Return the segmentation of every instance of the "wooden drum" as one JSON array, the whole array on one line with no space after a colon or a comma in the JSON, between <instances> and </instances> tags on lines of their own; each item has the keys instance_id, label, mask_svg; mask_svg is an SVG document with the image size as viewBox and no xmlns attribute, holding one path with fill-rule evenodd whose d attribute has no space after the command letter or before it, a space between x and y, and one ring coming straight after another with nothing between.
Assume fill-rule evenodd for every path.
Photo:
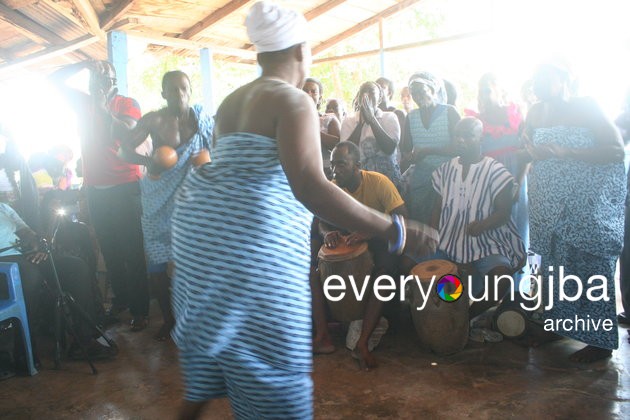
<instances>
[{"instance_id":1,"label":"wooden drum","mask_svg":"<svg viewBox=\"0 0 630 420\"><path fill-rule=\"evenodd\" d=\"M366 242L351 246L348 246L343 239L335 248L327 248L324 244L320 249L318 256L318 266L320 274L320 279L323 285L326 279L332 275L339 275L344 279L346 286L346 292L343 299L336 302L332 301L328 301L329 308L334 319L340 322L349 323L355 320L362 319L365 305L369 291L367 290L361 302L357 300L350 283L349 276L353 275L357 290L361 291L367 275L371 275L373 268L373 261Z\"/></svg>"},{"instance_id":2,"label":"wooden drum","mask_svg":"<svg viewBox=\"0 0 630 420\"><path fill-rule=\"evenodd\" d=\"M462 350L467 343L469 332L469 301L467 291L463 291L457 300L448 302L441 299L437 292L437 286L440 279L447 274L457 275L457 265L445 260L430 260L417 265L412 269L411 274L417 277L421 283L424 294L428 294L426 304L422 310L416 309L423 306L423 297L414 278L411 311L413 320L417 334L423 344L436 354L443 355L452 354ZM431 283L435 275L435 282Z\"/></svg>"}]
</instances>

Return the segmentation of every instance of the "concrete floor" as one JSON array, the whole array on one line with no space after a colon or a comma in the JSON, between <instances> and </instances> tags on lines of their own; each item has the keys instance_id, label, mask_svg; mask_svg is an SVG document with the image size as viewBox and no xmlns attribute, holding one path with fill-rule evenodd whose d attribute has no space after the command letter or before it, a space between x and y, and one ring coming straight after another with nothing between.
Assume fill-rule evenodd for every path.
<instances>
[{"instance_id":1,"label":"concrete floor","mask_svg":"<svg viewBox=\"0 0 630 420\"><path fill-rule=\"evenodd\" d=\"M340 331L334 336L339 349L332 355L316 356L314 360L315 404L316 419L365 419L388 418L416 419L469 418L473 419L524 418L619 419L630 418L630 345L627 341L628 332L620 327L620 346L611 359L587 366L568 363L567 356L581 345L570 340L554 342L537 349L527 349L506 341L495 344L469 343L463 352L447 357L439 357L423 351L416 340L411 321L407 320L385 336L376 352L380 365L376 370L368 372L359 371L358 366L343 345L344 338ZM60 371L54 370L50 355L42 354L43 368L36 377L16 377L0 382L0 418L7 419L168 419L175 416L182 390L177 361L177 352L173 342L159 343L151 338L161 322L155 314L148 330L134 334L121 324L109 330L122 350L115 361L96 363L100 374L92 376L87 363L66 361ZM209 406L204 418L213 419L231 418L228 401L220 400Z\"/></svg>"}]
</instances>

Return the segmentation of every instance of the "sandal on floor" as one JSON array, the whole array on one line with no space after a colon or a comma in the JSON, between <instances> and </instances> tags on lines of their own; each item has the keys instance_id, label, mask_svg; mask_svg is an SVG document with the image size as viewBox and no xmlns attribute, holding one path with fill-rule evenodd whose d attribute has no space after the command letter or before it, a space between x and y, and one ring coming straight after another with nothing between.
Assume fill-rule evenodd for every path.
<instances>
[{"instance_id":1,"label":"sandal on floor","mask_svg":"<svg viewBox=\"0 0 630 420\"><path fill-rule=\"evenodd\" d=\"M131 326L130 330L133 332L138 332L144 330L148 325L148 318L146 317L134 317L131 321L130 326Z\"/></svg>"}]
</instances>

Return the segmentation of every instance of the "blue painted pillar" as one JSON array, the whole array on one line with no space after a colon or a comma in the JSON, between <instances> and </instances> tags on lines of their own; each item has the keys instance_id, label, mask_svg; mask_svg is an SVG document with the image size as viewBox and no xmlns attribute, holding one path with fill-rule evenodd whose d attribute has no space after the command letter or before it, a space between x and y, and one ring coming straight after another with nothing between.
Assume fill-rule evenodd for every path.
<instances>
[{"instance_id":1,"label":"blue painted pillar","mask_svg":"<svg viewBox=\"0 0 630 420\"><path fill-rule=\"evenodd\" d=\"M214 115L215 112L213 98L212 69L212 51L207 48L202 48L200 51L200 58L202 82L203 104L206 112L210 115Z\"/></svg>"},{"instance_id":2,"label":"blue painted pillar","mask_svg":"<svg viewBox=\"0 0 630 420\"><path fill-rule=\"evenodd\" d=\"M381 77L385 77L386 71L385 57L384 46L383 20L384 19L381 19L383 18L379 19L379 47L380 51L379 55L380 59L380 67Z\"/></svg>"},{"instance_id":3,"label":"blue painted pillar","mask_svg":"<svg viewBox=\"0 0 630 420\"><path fill-rule=\"evenodd\" d=\"M109 61L113 64L116 71L118 93L121 95L128 96L128 78L127 74L128 56L127 34L117 31L112 31L107 34L108 56Z\"/></svg>"}]
</instances>

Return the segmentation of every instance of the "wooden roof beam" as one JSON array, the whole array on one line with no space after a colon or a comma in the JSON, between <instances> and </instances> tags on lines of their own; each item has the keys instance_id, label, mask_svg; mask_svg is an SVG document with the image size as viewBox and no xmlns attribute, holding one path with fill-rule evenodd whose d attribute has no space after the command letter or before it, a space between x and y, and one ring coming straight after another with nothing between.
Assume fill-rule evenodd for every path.
<instances>
[{"instance_id":1,"label":"wooden roof beam","mask_svg":"<svg viewBox=\"0 0 630 420\"><path fill-rule=\"evenodd\" d=\"M2 3L0 3L0 19L4 20L8 23L35 36L34 41L46 44L61 44L66 42L63 38L45 27L34 21L25 15L18 11L13 10Z\"/></svg>"},{"instance_id":2,"label":"wooden roof beam","mask_svg":"<svg viewBox=\"0 0 630 420\"><path fill-rule=\"evenodd\" d=\"M3 0L4 4L12 9L19 9L25 7L30 6L38 1L39 0Z\"/></svg>"},{"instance_id":3,"label":"wooden roof beam","mask_svg":"<svg viewBox=\"0 0 630 420\"><path fill-rule=\"evenodd\" d=\"M218 22L237 10L252 2L252 0L232 0L206 17L201 21L189 28L180 35L179 38L190 39Z\"/></svg>"},{"instance_id":4,"label":"wooden roof beam","mask_svg":"<svg viewBox=\"0 0 630 420\"><path fill-rule=\"evenodd\" d=\"M107 29L114 31L124 31L132 28L140 24L140 20L137 18L125 18L123 19L117 20Z\"/></svg>"},{"instance_id":5,"label":"wooden roof beam","mask_svg":"<svg viewBox=\"0 0 630 420\"><path fill-rule=\"evenodd\" d=\"M491 31L485 30L477 31L465 33L444 37L393 46L380 49L376 49L353 53L342 55L341 56L327 57L312 60L314 65L329 62L333 62L361 58L379 54L382 52L393 52L416 48L445 43L467 39L488 34Z\"/></svg>"},{"instance_id":6,"label":"wooden roof beam","mask_svg":"<svg viewBox=\"0 0 630 420\"><path fill-rule=\"evenodd\" d=\"M9 54L12 55L12 59L18 59L23 57L40 51L46 48L45 45L29 42L25 42L27 43L22 43L6 49L4 51Z\"/></svg>"},{"instance_id":7,"label":"wooden roof beam","mask_svg":"<svg viewBox=\"0 0 630 420\"><path fill-rule=\"evenodd\" d=\"M85 29L89 32L101 38L105 38L105 34L100 25L99 18L96 12L92 6L89 0L70 0L70 2L76 10L87 27Z\"/></svg>"},{"instance_id":8,"label":"wooden roof beam","mask_svg":"<svg viewBox=\"0 0 630 420\"><path fill-rule=\"evenodd\" d=\"M384 19L397 13L417 3L422 0L404 0L363 21L357 24L351 28L326 40L312 48L312 54L316 55L346 39L360 32L373 25L378 23L380 19Z\"/></svg>"},{"instance_id":9,"label":"wooden roof beam","mask_svg":"<svg viewBox=\"0 0 630 420\"><path fill-rule=\"evenodd\" d=\"M63 16L74 24L80 27L84 27L84 24L79 17L75 15L75 11L70 7L65 7L61 2L53 0L41 0L49 7L58 13Z\"/></svg>"},{"instance_id":10,"label":"wooden roof beam","mask_svg":"<svg viewBox=\"0 0 630 420\"><path fill-rule=\"evenodd\" d=\"M130 36L131 36L143 39L150 43L167 47L192 50L199 50L203 48L208 48L214 53L228 56L232 56L250 60L256 60L256 55L254 52L227 47L207 45L207 44L195 41L172 37L149 34L144 32L134 31L124 31Z\"/></svg>"},{"instance_id":11,"label":"wooden roof beam","mask_svg":"<svg viewBox=\"0 0 630 420\"><path fill-rule=\"evenodd\" d=\"M103 14L100 21L101 28L105 31L110 30L115 23L133 6L134 0L121 0L111 9Z\"/></svg>"},{"instance_id":12,"label":"wooden roof beam","mask_svg":"<svg viewBox=\"0 0 630 420\"><path fill-rule=\"evenodd\" d=\"M56 57L61 56L84 47L99 40L99 38L89 34L86 34L78 39L54 46L20 59L15 60L8 64L2 65L0 67L0 76L4 76L8 73L22 67L34 64Z\"/></svg>"},{"instance_id":13,"label":"wooden roof beam","mask_svg":"<svg viewBox=\"0 0 630 420\"><path fill-rule=\"evenodd\" d=\"M9 50L8 49L0 48L0 59L2 59L4 61L10 61L16 58L16 55Z\"/></svg>"},{"instance_id":14,"label":"wooden roof beam","mask_svg":"<svg viewBox=\"0 0 630 420\"><path fill-rule=\"evenodd\" d=\"M304 16L307 21L310 21L321 15L338 6L346 2L348 0L330 0L326 2L305 13Z\"/></svg>"}]
</instances>

